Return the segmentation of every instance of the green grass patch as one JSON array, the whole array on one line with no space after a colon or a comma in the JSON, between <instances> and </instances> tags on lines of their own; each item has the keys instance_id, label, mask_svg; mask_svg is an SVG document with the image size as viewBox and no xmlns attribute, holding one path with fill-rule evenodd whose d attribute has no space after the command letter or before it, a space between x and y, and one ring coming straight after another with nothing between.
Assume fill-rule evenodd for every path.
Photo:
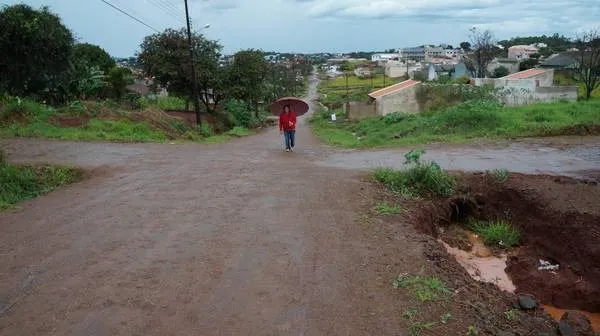
<instances>
[{"instance_id":1,"label":"green grass patch","mask_svg":"<svg viewBox=\"0 0 600 336\"><path fill-rule=\"evenodd\" d=\"M506 169L497 169L493 171L493 175L496 182L499 183L505 183L510 177L510 172Z\"/></svg>"},{"instance_id":2,"label":"green grass patch","mask_svg":"<svg viewBox=\"0 0 600 336\"><path fill-rule=\"evenodd\" d=\"M401 275L393 281L393 286L396 288L401 288L410 290L414 294L416 299L422 302L431 302L446 298L450 296L452 292L447 288L443 282L439 278L417 275Z\"/></svg>"},{"instance_id":3,"label":"green grass patch","mask_svg":"<svg viewBox=\"0 0 600 336\"><path fill-rule=\"evenodd\" d=\"M74 182L80 179L82 175L81 170L71 167L53 165L31 166L21 166L9 164L0 152L0 184L2 187L0 190L0 210L9 209L22 202L45 194L60 186Z\"/></svg>"},{"instance_id":4,"label":"green grass patch","mask_svg":"<svg viewBox=\"0 0 600 336\"><path fill-rule=\"evenodd\" d=\"M63 140L82 141L146 142L189 141L208 143L219 143L234 137L240 137L250 135L250 131L244 127L235 127L225 134L217 135L209 125L203 124L199 127L185 123L164 113L160 110L152 109L137 111L131 111L121 110L118 105L113 102L74 102L67 106L56 109L32 101L15 98L10 98L0 108L0 137L8 138L13 137L46 138ZM174 102L175 97L169 101Z\"/></svg>"},{"instance_id":5,"label":"green grass patch","mask_svg":"<svg viewBox=\"0 0 600 336\"><path fill-rule=\"evenodd\" d=\"M396 170L389 168L377 168L373 174L373 178L377 181L385 185L390 191L399 193L405 196L419 196L423 197L430 196L449 196L453 194L456 183L455 179L445 171L435 162L430 162L424 163L420 161L420 156L425 152L422 150L418 151L410 151L405 156L406 159L405 164L411 165L407 169L401 170Z\"/></svg>"},{"instance_id":6,"label":"green grass patch","mask_svg":"<svg viewBox=\"0 0 600 336\"><path fill-rule=\"evenodd\" d=\"M385 202L381 202L377 204L376 204L374 208L374 210L377 214L382 215L394 215L398 214L402 212L402 208L400 205L394 204L389 204Z\"/></svg>"},{"instance_id":7,"label":"green grass patch","mask_svg":"<svg viewBox=\"0 0 600 336\"><path fill-rule=\"evenodd\" d=\"M140 104L142 108L151 107L155 107L164 110L186 110L186 104L185 100L177 97L161 97L159 96L154 98L142 97L140 100Z\"/></svg>"},{"instance_id":8,"label":"green grass patch","mask_svg":"<svg viewBox=\"0 0 600 336\"><path fill-rule=\"evenodd\" d=\"M490 222L474 221L470 222L469 225L474 231L482 237L484 244L491 247L510 248L519 244L521 237L520 231L509 223L502 220Z\"/></svg>"},{"instance_id":9,"label":"green grass patch","mask_svg":"<svg viewBox=\"0 0 600 336\"><path fill-rule=\"evenodd\" d=\"M328 121L331 111L319 111L311 120L312 128L319 139L327 144L348 148L366 148L406 146L436 142L447 142L462 143L480 139L492 139L530 137L537 137L578 134L585 135L600 127L600 98L587 101L542 103L516 107L503 107L497 103L486 101L470 101L439 111L414 114L391 114L384 117L364 119L356 122L344 121L339 118L335 124Z\"/></svg>"}]
</instances>

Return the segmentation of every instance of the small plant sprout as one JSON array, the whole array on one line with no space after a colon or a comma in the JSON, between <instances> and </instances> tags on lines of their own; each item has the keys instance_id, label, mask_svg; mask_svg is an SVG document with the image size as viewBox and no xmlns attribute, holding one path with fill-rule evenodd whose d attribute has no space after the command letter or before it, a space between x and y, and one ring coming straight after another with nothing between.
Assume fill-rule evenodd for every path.
<instances>
[{"instance_id":1,"label":"small plant sprout","mask_svg":"<svg viewBox=\"0 0 600 336\"><path fill-rule=\"evenodd\" d=\"M397 205L398 204L391 205L385 202L379 202L374 208L374 210L377 214L382 215L394 215L399 214L402 210L401 206Z\"/></svg>"},{"instance_id":2,"label":"small plant sprout","mask_svg":"<svg viewBox=\"0 0 600 336\"><path fill-rule=\"evenodd\" d=\"M497 169L493 171L494 175L494 178L497 183L504 183L508 180L510 176L510 172L506 169Z\"/></svg>"}]
</instances>

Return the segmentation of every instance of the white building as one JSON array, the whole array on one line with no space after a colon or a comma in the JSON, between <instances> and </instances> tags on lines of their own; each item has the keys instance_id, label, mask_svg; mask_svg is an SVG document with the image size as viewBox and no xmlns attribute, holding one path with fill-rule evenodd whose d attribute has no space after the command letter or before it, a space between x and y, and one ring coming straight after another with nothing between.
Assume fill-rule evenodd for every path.
<instances>
[{"instance_id":1,"label":"white building","mask_svg":"<svg viewBox=\"0 0 600 336\"><path fill-rule=\"evenodd\" d=\"M371 61L373 62L377 62L384 61L384 62L392 60L397 59L401 56L400 55L396 53L379 53L377 54L373 54L371 57Z\"/></svg>"},{"instance_id":2,"label":"white building","mask_svg":"<svg viewBox=\"0 0 600 336\"><path fill-rule=\"evenodd\" d=\"M509 47L508 50L508 58L513 59L521 60L522 59L528 59L530 56L539 52L539 49L535 46L531 45L514 45L516 46Z\"/></svg>"}]
</instances>

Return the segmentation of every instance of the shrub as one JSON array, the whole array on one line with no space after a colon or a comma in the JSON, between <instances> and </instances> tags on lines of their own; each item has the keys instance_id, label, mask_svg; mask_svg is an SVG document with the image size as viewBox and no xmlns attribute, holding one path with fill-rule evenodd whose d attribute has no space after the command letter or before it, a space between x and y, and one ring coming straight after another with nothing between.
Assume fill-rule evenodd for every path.
<instances>
[{"instance_id":1,"label":"shrub","mask_svg":"<svg viewBox=\"0 0 600 336\"><path fill-rule=\"evenodd\" d=\"M249 107L246 103L240 100L234 99L230 99L225 103L225 108L232 120L234 126L247 128L251 128L257 126L258 122Z\"/></svg>"},{"instance_id":2,"label":"shrub","mask_svg":"<svg viewBox=\"0 0 600 336\"><path fill-rule=\"evenodd\" d=\"M382 183L390 190L394 192L414 194L420 196L450 196L454 191L455 183L455 179L441 168L436 162L421 163L420 158L424 151L422 150L414 150L409 152L405 156L406 161L405 164L412 164L413 166L405 170L395 170L387 168L378 169L374 172L373 176L375 180Z\"/></svg>"},{"instance_id":3,"label":"shrub","mask_svg":"<svg viewBox=\"0 0 600 336\"><path fill-rule=\"evenodd\" d=\"M34 101L27 99L22 99L18 97L13 98L8 98L6 102L0 107L0 123L4 123L19 120L26 120L33 117L44 115L48 108Z\"/></svg>"},{"instance_id":4,"label":"shrub","mask_svg":"<svg viewBox=\"0 0 600 336\"><path fill-rule=\"evenodd\" d=\"M391 113L384 116L383 119L386 124L390 124L397 123L405 119L410 115L406 113L394 112L396 113Z\"/></svg>"},{"instance_id":5,"label":"shrub","mask_svg":"<svg viewBox=\"0 0 600 336\"><path fill-rule=\"evenodd\" d=\"M476 221L470 223L471 228L482 237L485 244L491 247L496 247L509 248L515 246L519 243L521 236L520 231L507 222L499 220L501 221L489 222L484 222Z\"/></svg>"},{"instance_id":6,"label":"shrub","mask_svg":"<svg viewBox=\"0 0 600 336\"><path fill-rule=\"evenodd\" d=\"M459 76L461 77L457 77L454 81L454 83L459 84L470 84L471 79L467 76Z\"/></svg>"}]
</instances>

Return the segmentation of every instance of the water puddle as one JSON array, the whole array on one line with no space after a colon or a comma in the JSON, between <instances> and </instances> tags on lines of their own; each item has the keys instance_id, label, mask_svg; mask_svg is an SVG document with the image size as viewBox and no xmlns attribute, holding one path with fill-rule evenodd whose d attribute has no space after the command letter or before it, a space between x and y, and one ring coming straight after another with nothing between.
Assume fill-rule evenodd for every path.
<instances>
[{"instance_id":1,"label":"water puddle","mask_svg":"<svg viewBox=\"0 0 600 336\"><path fill-rule=\"evenodd\" d=\"M459 263L471 276L475 280L492 283L498 286L501 289L513 293L516 288L505 271L507 255L494 256L491 250L485 246L481 240L477 235L470 233L468 237L473 246L471 252L464 251L458 248L455 248L440 240L446 249L448 253L455 257Z\"/></svg>"},{"instance_id":2,"label":"water puddle","mask_svg":"<svg viewBox=\"0 0 600 336\"><path fill-rule=\"evenodd\" d=\"M556 321L560 321L561 317L569 310L567 309L562 309L547 305L543 305L544 311L550 314ZM584 311L577 311L586 316L590 320L593 330L597 332L600 331L600 313L592 313Z\"/></svg>"},{"instance_id":3,"label":"water puddle","mask_svg":"<svg viewBox=\"0 0 600 336\"><path fill-rule=\"evenodd\" d=\"M468 239L472 246L471 252L468 252L451 246L442 240L438 240L445 248L450 255L454 256L457 261L469 274L474 280L485 282L492 283L502 290L514 293L516 289L509 276L505 271L506 265L507 255L503 254L498 256L494 255L490 249L484 245L481 239L475 234L468 232ZM600 331L600 313L592 313L584 311L578 311L589 319L594 331ZM563 309L547 305L543 305L544 311L548 313L558 322L566 311L570 309Z\"/></svg>"}]
</instances>

